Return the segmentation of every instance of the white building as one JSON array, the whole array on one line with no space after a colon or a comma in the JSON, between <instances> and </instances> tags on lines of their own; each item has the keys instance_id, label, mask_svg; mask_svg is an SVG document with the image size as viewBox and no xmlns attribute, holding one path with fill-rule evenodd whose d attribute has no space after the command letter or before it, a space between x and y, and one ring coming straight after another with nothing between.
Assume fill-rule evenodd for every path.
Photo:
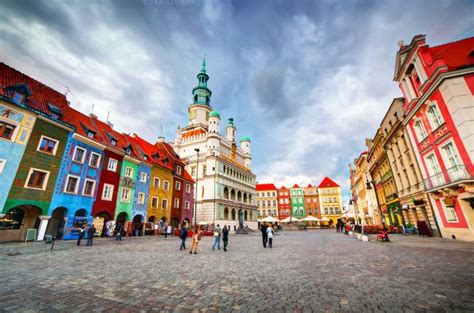
<instances>
[{"instance_id":1,"label":"white building","mask_svg":"<svg viewBox=\"0 0 474 313\"><path fill-rule=\"evenodd\" d=\"M239 215L238 211L242 209L244 223L254 230L257 226L256 187L256 177L251 170L251 138L243 136L238 146L236 142L236 133L237 129L232 118L228 119L225 135L221 134L221 118L219 113L212 110L210 103L212 92L207 87L208 76L205 67L205 60L203 60L201 72L197 76L199 85L193 89L193 103L188 106L189 119L188 125L177 129L176 139L173 145L174 149L179 156L186 161L186 169L196 181L195 188L197 188L196 202L196 222L200 224L204 223L226 225L238 225Z\"/></svg>"}]
</instances>

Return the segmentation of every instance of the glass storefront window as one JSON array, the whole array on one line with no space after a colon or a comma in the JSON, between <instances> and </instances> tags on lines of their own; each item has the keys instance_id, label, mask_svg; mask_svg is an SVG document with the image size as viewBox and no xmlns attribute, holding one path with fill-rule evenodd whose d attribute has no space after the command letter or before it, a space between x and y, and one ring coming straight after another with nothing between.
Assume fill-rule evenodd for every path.
<instances>
[{"instance_id":1,"label":"glass storefront window","mask_svg":"<svg viewBox=\"0 0 474 313\"><path fill-rule=\"evenodd\" d=\"M13 209L0 219L0 230L15 229L20 229L25 213L23 210L19 209Z\"/></svg>"}]
</instances>

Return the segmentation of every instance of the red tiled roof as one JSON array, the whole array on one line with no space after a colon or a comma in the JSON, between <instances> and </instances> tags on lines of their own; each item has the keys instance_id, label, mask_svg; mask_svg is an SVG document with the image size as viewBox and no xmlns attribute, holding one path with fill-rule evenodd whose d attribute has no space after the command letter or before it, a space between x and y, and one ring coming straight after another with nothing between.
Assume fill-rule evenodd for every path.
<instances>
[{"instance_id":1,"label":"red tiled roof","mask_svg":"<svg viewBox=\"0 0 474 313\"><path fill-rule=\"evenodd\" d=\"M198 136L206 133L203 129L199 128L200 129L196 129L185 132L182 136L183 139L194 136Z\"/></svg>"},{"instance_id":2,"label":"red tiled roof","mask_svg":"<svg viewBox=\"0 0 474 313\"><path fill-rule=\"evenodd\" d=\"M108 124L100 120L96 117L95 116L91 116L91 120L98 132L98 134L101 138L107 145L107 146L112 147L124 152L124 148L128 145L128 142L127 142L122 134L116 131ZM117 144L118 145L114 146L111 144L111 137L112 137L117 140Z\"/></svg>"},{"instance_id":3,"label":"red tiled roof","mask_svg":"<svg viewBox=\"0 0 474 313\"><path fill-rule=\"evenodd\" d=\"M194 181L193 179L185 169L185 165L178 155L171 146L171 145L166 142L162 141L164 142L158 142L155 144L155 148L156 147L165 154L166 154L169 160L169 161L168 165L174 170L175 163L176 163L182 166L183 170L182 178L187 180L191 182L195 182Z\"/></svg>"},{"instance_id":4,"label":"red tiled roof","mask_svg":"<svg viewBox=\"0 0 474 313\"><path fill-rule=\"evenodd\" d=\"M10 67L4 63L0 61L0 95L7 97L6 87L10 87L16 85L26 84L31 93L31 94L25 102L26 105L31 108L48 115L52 114L48 108L48 103L49 103L59 108L63 113L63 121L69 123L74 119L70 116L69 109L69 104L65 95L22 73L15 69Z\"/></svg>"},{"instance_id":5,"label":"red tiled roof","mask_svg":"<svg viewBox=\"0 0 474 313\"><path fill-rule=\"evenodd\" d=\"M319 188L336 187L340 187L340 186L328 177L325 177L322 181L318 187Z\"/></svg>"},{"instance_id":6,"label":"red tiled roof","mask_svg":"<svg viewBox=\"0 0 474 313\"><path fill-rule=\"evenodd\" d=\"M474 65L474 37L469 38L453 42L429 48L431 54L433 59L442 59L448 67L451 70L472 65Z\"/></svg>"},{"instance_id":7,"label":"red tiled roof","mask_svg":"<svg viewBox=\"0 0 474 313\"><path fill-rule=\"evenodd\" d=\"M273 183L268 183L270 184L257 184L256 186L256 190L258 191L271 190L275 190L277 189Z\"/></svg>"},{"instance_id":8,"label":"red tiled roof","mask_svg":"<svg viewBox=\"0 0 474 313\"><path fill-rule=\"evenodd\" d=\"M314 187L310 184L308 184L306 188L311 188Z\"/></svg>"},{"instance_id":9,"label":"red tiled roof","mask_svg":"<svg viewBox=\"0 0 474 313\"><path fill-rule=\"evenodd\" d=\"M84 114L70 107L68 110L72 119L70 123L76 127L76 133L85 137L89 137L87 132L89 130L95 133L93 138L89 138L101 144L105 145L108 143L103 140L98 131L96 127L93 123L91 117Z\"/></svg>"}]
</instances>

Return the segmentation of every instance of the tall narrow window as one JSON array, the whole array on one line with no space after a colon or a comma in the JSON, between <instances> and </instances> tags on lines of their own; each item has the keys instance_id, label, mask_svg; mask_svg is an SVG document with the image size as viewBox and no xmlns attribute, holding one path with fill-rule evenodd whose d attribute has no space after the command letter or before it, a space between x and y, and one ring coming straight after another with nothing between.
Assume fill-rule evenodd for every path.
<instances>
[{"instance_id":1,"label":"tall narrow window","mask_svg":"<svg viewBox=\"0 0 474 313\"><path fill-rule=\"evenodd\" d=\"M30 188L41 189L45 190L47 182L48 181L49 173L50 172L31 168L29 172L29 174L26 181L25 187Z\"/></svg>"},{"instance_id":2,"label":"tall narrow window","mask_svg":"<svg viewBox=\"0 0 474 313\"><path fill-rule=\"evenodd\" d=\"M73 155L73 161L80 163L84 163L84 159L86 154L86 150L82 148L76 146Z\"/></svg>"},{"instance_id":3,"label":"tall narrow window","mask_svg":"<svg viewBox=\"0 0 474 313\"><path fill-rule=\"evenodd\" d=\"M428 115L432 129L436 129L444 123L444 122L439 111L437 106L435 104L431 104L433 105L430 105L428 111Z\"/></svg>"},{"instance_id":4,"label":"tall narrow window","mask_svg":"<svg viewBox=\"0 0 474 313\"><path fill-rule=\"evenodd\" d=\"M457 167L460 163L459 158L454 148L453 143L450 143L442 147L442 151L443 150L446 157L447 164L448 169Z\"/></svg>"},{"instance_id":5,"label":"tall narrow window","mask_svg":"<svg viewBox=\"0 0 474 313\"><path fill-rule=\"evenodd\" d=\"M42 135L37 149L37 150L43 152L55 155L56 153L58 142L59 141L43 136Z\"/></svg>"},{"instance_id":6,"label":"tall narrow window","mask_svg":"<svg viewBox=\"0 0 474 313\"><path fill-rule=\"evenodd\" d=\"M415 124L415 128L417 135L418 138L420 142L424 140L427 136L427 135L422 122L421 121L417 121Z\"/></svg>"},{"instance_id":7,"label":"tall narrow window","mask_svg":"<svg viewBox=\"0 0 474 313\"><path fill-rule=\"evenodd\" d=\"M1 138L11 140L16 127L15 125L9 124L2 121L0 121L0 136Z\"/></svg>"},{"instance_id":8,"label":"tall narrow window","mask_svg":"<svg viewBox=\"0 0 474 313\"><path fill-rule=\"evenodd\" d=\"M100 157L102 157L98 154L92 151L90 159L89 164L91 167L97 168L99 167Z\"/></svg>"},{"instance_id":9,"label":"tall narrow window","mask_svg":"<svg viewBox=\"0 0 474 313\"><path fill-rule=\"evenodd\" d=\"M67 193L72 193L76 194L77 192L78 187L79 183L79 177L73 176L68 176L66 181L65 190L63 190Z\"/></svg>"},{"instance_id":10,"label":"tall narrow window","mask_svg":"<svg viewBox=\"0 0 474 313\"><path fill-rule=\"evenodd\" d=\"M89 196L93 196L95 184L95 181L93 180L86 179L84 186L83 195Z\"/></svg>"},{"instance_id":11,"label":"tall narrow window","mask_svg":"<svg viewBox=\"0 0 474 313\"><path fill-rule=\"evenodd\" d=\"M432 154L427 157L429 164L430 173L431 175L435 175L441 172L439 167L438 163L434 154Z\"/></svg>"}]
</instances>

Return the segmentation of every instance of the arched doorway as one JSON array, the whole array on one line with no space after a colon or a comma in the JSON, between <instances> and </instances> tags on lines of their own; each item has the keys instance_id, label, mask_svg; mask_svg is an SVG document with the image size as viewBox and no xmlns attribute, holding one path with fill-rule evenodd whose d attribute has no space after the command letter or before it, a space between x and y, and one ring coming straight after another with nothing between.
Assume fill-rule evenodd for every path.
<instances>
[{"instance_id":1,"label":"arched doorway","mask_svg":"<svg viewBox=\"0 0 474 313\"><path fill-rule=\"evenodd\" d=\"M33 228L38 230L40 223L39 217L41 210L40 208L32 205L22 205L10 209L4 216L0 218L0 242L17 241L23 241L25 238L28 229L32 229Z\"/></svg>"},{"instance_id":2,"label":"arched doorway","mask_svg":"<svg viewBox=\"0 0 474 313\"><path fill-rule=\"evenodd\" d=\"M155 216L151 216L148 218L148 222L153 223L155 223L156 219L156 217Z\"/></svg>"},{"instance_id":3,"label":"arched doorway","mask_svg":"<svg viewBox=\"0 0 474 313\"><path fill-rule=\"evenodd\" d=\"M226 206L224 209L224 220L229 220L229 210Z\"/></svg>"},{"instance_id":4,"label":"arched doorway","mask_svg":"<svg viewBox=\"0 0 474 313\"><path fill-rule=\"evenodd\" d=\"M94 218L94 224L97 230L97 233L99 233L101 237L108 237L112 235L112 233L114 226L114 221L110 219L112 218L108 212L102 211L97 214Z\"/></svg>"},{"instance_id":5,"label":"arched doorway","mask_svg":"<svg viewBox=\"0 0 474 313\"><path fill-rule=\"evenodd\" d=\"M254 212L250 211L250 221L253 221L253 213Z\"/></svg>"},{"instance_id":6,"label":"arched doorway","mask_svg":"<svg viewBox=\"0 0 474 313\"><path fill-rule=\"evenodd\" d=\"M242 195L241 191L238 191L237 194L237 201L241 202L242 200Z\"/></svg>"},{"instance_id":7,"label":"arched doorway","mask_svg":"<svg viewBox=\"0 0 474 313\"><path fill-rule=\"evenodd\" d=\"M244 193L243 198L243 202L246 203L247 203L247 193Z\"/></svg>"},{"instance_id":8,"label":"arched doorway","mask_svg":"<svg viewBox=\"0 0 474 313\"><path fill-rule=\"evenodd\" d=\"M229 191L228 187L224 187L223 194L224 192L224 199L229 199Z\"/></svg>"},{"instance_id":9,"label":"arched doorway","mask_svg":"<svg viewBox=\"0 0 474 313\"><path fill-rule=\"evenodd\" d=\"M48 226L46 232L47 235L55 236L57 240L58 239L62 239L63 237L65 225L65 216L67 216L67 208L63 207L58 207L52 212L50 222L49 220Z\"/></svg>"},{"instance_id":10,"label":"arched doorway","mask_svg":"<svg viewBox=\"0 0 474 313\"><path fill-rule=\"evenodd\" d=\"M247 221L248 219L248 212L246 211L244 211L244 220Z\"/></svg>"},{"instance_id":11,"label":"arched doorway","mask_svg":"<svg viewBox=\"0 0 474 313\"><path fill-rule=\"evenodd\" d=\"M230 197L231 195L231 200L235 200L236 196L236 193L234 189L232 189L231 192Z\"/></svg>"},{"instance_id":12,"label":"arched doorway","mask_svg":"<svg viewBox=\"0 0 474 313\"><path fill-rule=\"evenodd\" d=\"M132 232L130 233L133 234L135 236L141 236L144 234L142 233L144 217L140 214L138 214L134 216L132 220L131 227Z\"/></svg>"},{"instance_id":13,"label":"arched doorway","mask_svg":"<svg viewBox=\"0 0 474 313\"><path fill-rule=\"evenodd\" d=\"M231 217L234 222L236 219L236 212L234 208L233 208L231 212Z\"/></svg>"},{"instance_id":14,"label":"arched doorway","mask_svg":"<svg viewBox=\"0 0 474 313\"><path fill-rule=\"evenodd\" d=\"M171 224L173 228L178 228L179 226L179 219L176 217L175 216L172 220L172 223Z\"/></svg>"}]
</instances>

